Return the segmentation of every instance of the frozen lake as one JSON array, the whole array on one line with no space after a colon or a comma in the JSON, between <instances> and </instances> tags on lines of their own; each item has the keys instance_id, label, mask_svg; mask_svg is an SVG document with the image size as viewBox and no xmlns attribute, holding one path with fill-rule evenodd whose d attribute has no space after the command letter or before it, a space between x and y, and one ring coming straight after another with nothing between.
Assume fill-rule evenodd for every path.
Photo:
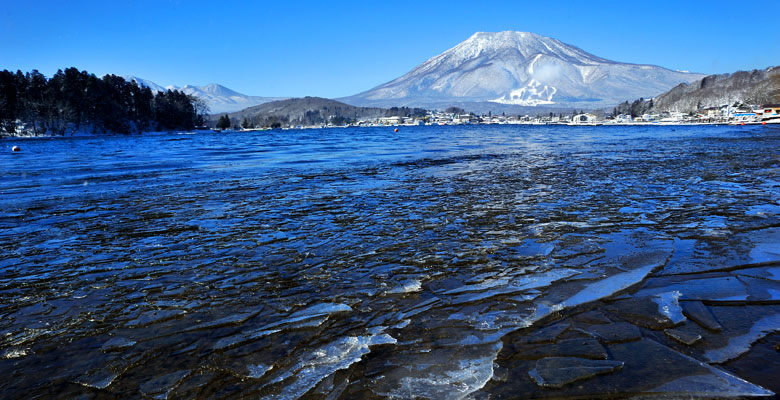
<instances>
[{"instance_id":1,"label":"frozen lake","mask_svg":"<svg viewBox=\"0 0 780 400\"><path fill-rule=\"evenodd\" d=\"M0 375L0 398L420 398L441 399L550 398L645 395L662 398L694 396L734 398L771 396L778 391L780 322L780 135L778 127L704 127L433 126L390 128L356 128L212 134L0 140Z\"/></svg>"}]
</instances>

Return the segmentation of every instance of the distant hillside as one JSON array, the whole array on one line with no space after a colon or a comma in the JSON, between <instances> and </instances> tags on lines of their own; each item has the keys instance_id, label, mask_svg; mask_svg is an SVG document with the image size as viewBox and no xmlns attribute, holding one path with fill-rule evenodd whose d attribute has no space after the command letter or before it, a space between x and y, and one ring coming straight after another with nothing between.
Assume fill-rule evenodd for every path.
<instances>
[{"instance_id":1,"label":"distant hillside","mask_svg":"<svg viewBox=\"0 0 780 400\"><path fill-rule=\"evenodd\" d=\"M252 127L261 127L297 125L315 125L331 123L335 125L341 125L362 119L375 119L380 117L425 115L425 110L393 107L388 109L371 107L356 107L330 99L315 97L304 97L275 101L247 108L243 110L227 114L233 126L238 126L246 120ZM223 115L211 115L210 123L213 127Z\"/></svg>"},{"instance_id":2,"label":"distant hillside","mask_svg":"<svg viewBox=\"0 0 780 400\"><path fill-rule=\"evenodd\" d=\"M687 84L683 83L649 101L635 101L630 106L627 101L616 108L617 113L630 114L632 108L640 114L647 111L660 112L694 112L701 109L728 104L741 103L751 105L759 105L773 103L780 103L780 67L770 67L764 70L740 71L729 74L711 75Z\"/></svg>"},{"instance_id":3,"label":"distant hillside","mask_svg":"<svg viewBox=\"0 0 780 400\"><path fill-rule=\"evenodd\" d=\"M210 113L215 114L238 111L251 106L278 100L287 99L284 97L272 97L250 96L237 92L221 85L212 83L204 86L185 85L181 87L171 86L164 87L151 81L133 76L125 76L124 78L129 81L134 81L138 84L147 87L151 89L153 93L164 92L168 90L177 90L201 99L209 106Z\"/></svg>"}]
</instances>

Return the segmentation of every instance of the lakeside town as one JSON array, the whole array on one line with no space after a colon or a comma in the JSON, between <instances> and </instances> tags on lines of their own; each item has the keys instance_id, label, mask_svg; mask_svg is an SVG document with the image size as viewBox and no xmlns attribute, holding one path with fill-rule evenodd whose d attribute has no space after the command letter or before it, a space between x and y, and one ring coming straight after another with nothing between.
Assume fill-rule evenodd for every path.
<instances>
[{"instance_id":1,"label":"lakeside town","mask_svg":"<svg viewBox=\"0 0 780 400\"><path fill-rule=\"evenodd\" d=\"M435 110L426 112L424 116L405 117L396 116L360 119L351 123L342 124L292 125L280 128L285 129L309 129L324 128L401 126L489 124L528 125L567 125L571 126L628 125L755 125L780 124L780 104L771 104L747 106L741 105L736 106L727 104L717 107L709 107L691 113L675 112L647 113L633 117L627 114L610 115L602 111L595 111L566 114L549 113L545 115L495 115L491 113L479 115L455 108L442 111ZM244 126L235 125L233 130L249 131L254 130L266 130L271 128L256 128L244 124Z\"/></svg>"},{"instance_id":2,"label":"lakeside town","mask_svg":"<svg viewBox=\"0 0 780 400\"><path fill-rule=\"evenodd\" d=\"M582 111L569 114L524 115L486 114L478 115L456 107L451 107L444 111L428 110L415 116L394 116L358 119L342 124L331 123L308 125L293 124L270 127L257 127L245 120L240 124L236 121L230 121L225 115L227 127L194 126L191 130L200 131L264 131L276 128L284 130L297 129L313 129L359 127L382 127L470 125L539 125L596 126L711 125L757 125L780 124L780 104L764 104L766 105L738 106L723 105L718 107L709 107L690 113L678 112L645 113L635 116L624 114L613 115L600 110L592 111ZM24 123L18 123L14 137L26 137L49 136L50 132L34 133ZM65 136L92 136L88 131L78 131ZM160 134L166 130L159 130ZM0 137L4 136L0 131Z\"/></svg>"}]
</instances>

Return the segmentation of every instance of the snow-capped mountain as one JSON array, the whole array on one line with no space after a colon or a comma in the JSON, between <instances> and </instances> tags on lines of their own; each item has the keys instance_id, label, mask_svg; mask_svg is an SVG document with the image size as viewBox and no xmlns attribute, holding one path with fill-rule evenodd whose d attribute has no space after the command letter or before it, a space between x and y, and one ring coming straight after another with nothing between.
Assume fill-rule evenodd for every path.
<instances>
[{"instance_id":1,"label":"snow-capped mountain","mask_svg":"<svg viewBox=\"0 0 780 400\"><path fill-rule=\"evenodd\" d=\"M127 81L135 81L139 86L143 86L147 87L151 89L153 93L155 93L163 91L163 92L168 89L151 81L140 78L133 76L122 76Z\"/></svg>"},{"instance_id":2,"label":"snow-capped mountain","mask_svg":"<svg viewBox=\"0 0 780 400\"><path fill-rule=\"evenodd\" d=\"M239 93L221 85L212 83L204 86L197 86L187 85L180 87L171 85L164 87L151 81L132 76L125 76L124 78L129 81L134 81L140 85L148 87L154 92L170 90L178 90L190 95L203 99L208 105L212 114L230 113L261 104L273 101L287 99L283 97L270 97L250 96Z\"/></svg>"},{"instance_id":3,"label":"snow-capped mountain","mask_svg":"<svg viewBox=\"0 0 780 400\"><path fill-rule=\"evenodd\" d=\"M402 106L439 107L457 103L485 103L523 106L576 107L594 108L614 105L625 100L653 96L666 91L680 83L701 79L704 75L670 70L658 66L621 63L601 58L555 39L527 32L506 31L497 33L478 32L465 41L441 54L430 59L399 78L362 93L340 100L350 104L365 106Z\"/></svg>"}]
</instances>

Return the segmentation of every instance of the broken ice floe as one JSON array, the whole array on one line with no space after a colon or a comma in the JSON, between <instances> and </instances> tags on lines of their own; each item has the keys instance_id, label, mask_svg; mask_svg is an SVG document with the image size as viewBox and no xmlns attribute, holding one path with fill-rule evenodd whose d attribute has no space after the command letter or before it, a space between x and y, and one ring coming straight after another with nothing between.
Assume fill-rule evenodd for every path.
<instances>
[{"instance_id":1,"label":"broken ice floe","mask_svg":"<svg viewBox=\"0 0 780 400\"><path fill-rule=\"evenodd\" d=\"M513 357L525 359L537 359L547 357L573 357L603 360L609 358L606 349L595 339L588 337L584 338L561 339L555 342L547 344L527 345L517 348L517 352Z\"/></svg>"},{"instance_id":2,"label":"broken ice floe","mask_svg":"<svg viewBox=\"0 0 780 400\"><path fill-rule=\"evenodd\" d=\"M487 299L498 295L513 294L519 292L546 287L559 280L570 277L579 273L579 271L565 268L561 268L539 273L534 273L527 276L523 275L512 278L490 279L478 284L470 285L466 285L441 293L447 295L458 295L450 298L449 302L453 304L458 304L472 302Z\"/></svg>"},{"instance_id":3,"label":"broken ice floe","mask_svg":"<svg viewBox=\"0 0 780 400\"><path fill-rule=\"evenodd\" d=\"M246 330L234 335L222 338L214 345L214 349L223 349L241 344L266 336L271 335L286 329L294 329L308 327L317 327L327 320L329 316L333 314L352 311L352 308L348 305L336 303L321 303L298 311L285 318L266 324L259 328L255 329Z\"/></svg>"},{"instance_id":4,"label":"broken ice floe","mask_svg":"<svg viewBox=\"0 0 780 400\"><path fill-rule=\"evenodd\" d=\"M166 310L151 310L143 313L133 320L128 322L127 326L132 328L139 327L143 327L176 318L187 313L185 310L173 309L168 309Z\"/></svg>"},{"instance_id":5,"label":"broken ice floe","mask_svg":"<svg viewBox=\"0 0 780 400\"><path fill-rule=\"evenodd\" d=\"M385 292L388 294L401 294L419 292L422 288L422 284L420 280L409 280L405 281L399 282L399 286L389 289Z\"/></svg>"},{"instance_id":6,"label":"broken ice floe","mask_svg":"<svg viewBox=\"0 0 780 400\"><path fill-rule=\"evenodd\" d=\"M122 337L115 337L105 342L101 347L101 351L106 352L115 351L123 349L134 346L136 343L135 341Z\"/></svg>"},{"instance_id":7,"label":"broken ice floe","mask_svg":"<svg viewBox=\"0 0 780 400\"><path fill-rule=\"evenodd\" d=\"M524 343L534 344L537 343L552 343L564 332L572 326L567 323L559 323L538 330L519 339Z\"/></svg>"},{"instance_id":8,"label":"broken ice floe","mask_svg":"<svg viewBox=\"0 0 780 400\"><path fill-rule=\"evenodd\" d=\"M650 329L657 330L668 328L675 325L673 321L662 312L663 308L655 301L659 299L655 297L629 297L622 298L607 305L604 309L615 315L620 317L633 324Z\"/></svg>"},{"instance_id":9,"label":"broken ice floe","mask_svg":"<svg viewBox=\"0 0 780 400\"><path fill-rule=\"evenodd\" d=\"M648 296L657 296L667 291L671 288L681 293L678 300L702 300L726 302L746 301L749 295L746 286L738 279L734 276L725 274L718 277L709 277L701 278L691 277L684 280L675 281L671 280L658 282L666 286L654 287L648 287L640 290L633 295L639 297Z\"/></svg>"},{"instance_id":10,"label":"broken ice floe","mask_svg":"<svg viewBox=\"0 0 780 400\"><path fill-rule=\"evenodd\" d=\"M665 334L678 342L689 346L693 345L703 338L701 335L689 333L673 329L666 329L664 332Z\"/></svg>"},{"instance_id":11,"label":"broken ice floe","mask_svg":"<svg viewBox=\"0 0 780 400\"><path fill-rule=\"evenodd\" d=\"M530 376L539 386L554 388L560 388L568 384L581 380L590 378L602 374L610 373L622 368L624 364L622 361L608 360L594 360L571 357L548 357L540 359L536 362L535 368L528 372Z\"/></svg>"},{"instance_id":12,"label":"broken ice floe","mask_svg":"<svg viewBox=\"0 0 780 400\"><path fill-rule=\"evenodd\" d=\"M243 332L239 334L222 338L215 343L214 349L220 350L235 346L254 340L279 332L279 329L273 329L269 330L258 330Z\"/></svg>"},{"instance_id":13,"label":"broken ice floe","mask_svg":"<svg viewBox=\"0 0 780 400\"><path fill-rule=\"evenodd\" d=\"M723 363L740 355L750 350L751 345L756 341L773 332L780 331L780 314L775 314L763 318L755 322L748 333L740 336L729 338L728 343L725 347L706 351L704 355L708 362L715 363Z\"/></svg>"},{"instance_id":14,"label":"broken ice floe","mask_svg":"<svg viewBox=\"0 0 780 400\"><path fill-rule=\"evenodd\" d=\"M27 355L30 349L24 348L7 348L9 349L4 349L2 355L0 355L0 358L7 359L12 359L19 358L23 357Z\"/></svg>"},{"instance_id":15,"label":"broken ice floe","mask_svg":"<svg viewBox=\"0 0 780 400\"><path fill-rule=\"evenodd\" d=\"M115 380L115 379L126 371L129 365L125 363L112 363L91 370L75 379L74 382L84 386L99 389L104 389L111 385Z\"/></svg>"},{"instance_id":16,"label":"broken ice floe","mask_svg":"<svg viewBox=\"0 0 780 400\"><path fill-rule=\"evenodd\" d=\"M683 314L682 309L678 301L682 294L678 290L661 293L654 296L653 301L657 303L659 308L659 313L670 319L674 324L678 324L686 320L686 318Z\"/></svg>"},{"instance_id":17,"label":"broken ice floe","mask_svg":"<svg viewBox=\"0 0 780 400\"><path fill-rule=\"evenodd\" d=\"M679 397L704 396L725 397L752 396L767 396L773 393L763 388L745 381L727 372L716 368L648 339L611 345L609 346L613 359L624 361L625 365L621 373L625 392L645 391ZM603 384L611 384L607 381Z\"/></svg>"},{"instance_id":18,"label":"broken ice floe","mask_svg":"<svg viewBox=\"0 0 780 400\"><path fill-rule=\"evenodd\" d=\"M240 324L245 322L249 319L257 315L259 311L251 312L238 313L214 320L205 322L194 326L187 329L189 331L213 328L230 325Z\"/></svg>"},{"instance_id":19,"label":"broken ice floe","mask_svg":"<svg viewBox=\"0 0 780 400\"><path fill-rule=\"evenodd\" d=\"M573 307L598 300L607 297L643 281L659 264L649 264L631 271L616 274L609 277L586 286L584 289L567 299L561 304L567 307Z\"/></svg>"},{"instance_id":20,"label":"broken ice floe","mask_svg":"<svg viewBox=\"0 0 780 400\"><path fill-rule=\"evenodd\" d=\"M339 339L302 356L299 362L277 376L271 382L279 382L291 379L291 381L286 382L279 394L265 397L271 399L289 399L298 398L326 377L359 361L363 355L369 353L371 346L386 344L394 344L398 341L386 334L380 334L372 336L352 336Z\"/></svg>"},{"instance_id":21,"label":"broken ice floe","mask_svg":"<svg viewBox=\"0 0 780 400\"><path fill-rule=\"evenodd\" d=\"M498 342L486 346L470 347L468 351L462 351L460 358L457 352L451 354L451 358L441 360L431 359L425 355L421 355L421 362L429 364L422 372L409 372L406 376L396 377L392 379L385 378L377 383L376 393L382 396L387 396L393 398L420 398L454 400L464 399L484 386L492 377L495 358L503 346ZM470 357L466 356L474 354Z\"/></svg>"},{"instance_id":22,"label":"broken ice floe","mask_svg":"<svg viewBox=\"0 0 780 400\"><path fill-rule=\"evenodd\" d=\"M776 282L780 282L780 265L775 266L761 267L739 269L733 272L736 275L743 276L747 276L775 281Z\"/></svg>"},{"instance_id":23,"label":"broken ice floe","mask_svg":"<svg viewBox=\"0 0 780 400\"><path fill-rule=\"evenodd\" d=\"M273 366L263 365L265 364L249 364L247 367L248 374L246 375L251 378L260 378L266 374Z\"/></svg>"},{"instance_id":24,"label":"broken ice floe","mask_svg":"<svg viewBox=\"0 0 780 400\"><path fill-rule=\"evenodd\" d=\"M163 400L168 398L170 394L180 383L180 382L190 374L190 370L181 370L155 377L141 384L139 390L144 396Z\"/></svg>"},{"instance_id":25,"label":"broken ice floe","mask_svg":"<svg viewBox=\"0 0 780 400\"><path fill-rule=\"evenodd\" d=\"M715 332L719 332L723 330L722 325L717 320L708 307L699 301L687 301L682 303L683 312L692 320L704 328Z\"/></svg>"},{"instance_id":26,"label":"broken ice floe","mask_svg":"<svg viewBox=\"0 0 780 400\"><path fill-rule=\"evenodd\" d=\"M587 328L587 331L593 333L598 339L607 344L638 340L642 337L640 330L634 324L619 322L617 323L603 324L591 326Z\"/></svg>"}]
</instances>

